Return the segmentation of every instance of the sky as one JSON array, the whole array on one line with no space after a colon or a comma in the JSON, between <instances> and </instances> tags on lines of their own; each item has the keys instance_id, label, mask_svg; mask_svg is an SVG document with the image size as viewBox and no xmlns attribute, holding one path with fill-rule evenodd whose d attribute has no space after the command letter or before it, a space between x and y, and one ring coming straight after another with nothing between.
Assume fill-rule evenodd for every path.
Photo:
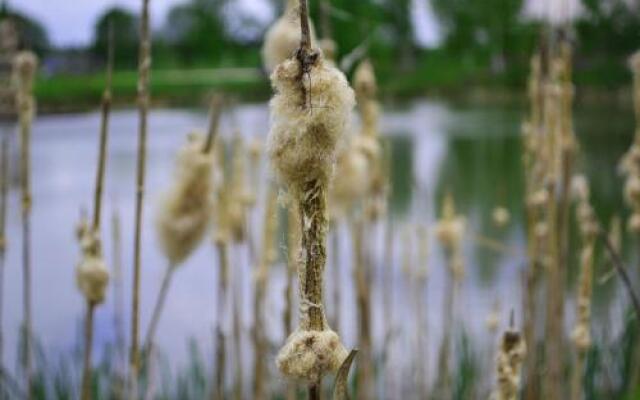
<instances>
[{"instance_id":1,"label":"sky","mask_svg":"<svg viewBox=\"0 0 640 400\"><path fill-rule=\"evenodd\" d=\"M10 6L16 8L40 21L48 30L52 43L57 46L85 46L92 41L93 26L98 16L108 8L116 5L125 7L137 13L141 5L141 0L7 0ZM416 37L419 43L426 47L436 46L441 36L437 20L430 7L428 0L412 0L412 18ZM525 13L530 16L547 18L554 22L560 22L565 19L567 15L572 18L580 12L579 0L526 0ZM260 21L266 24L273 18L272 11L266 0L237 0L242 10L257 17ZM186 2L188 0L151 0L151 15L153 27L161 27L169 10L174 5Z\"/></svg>"}]
</instances>

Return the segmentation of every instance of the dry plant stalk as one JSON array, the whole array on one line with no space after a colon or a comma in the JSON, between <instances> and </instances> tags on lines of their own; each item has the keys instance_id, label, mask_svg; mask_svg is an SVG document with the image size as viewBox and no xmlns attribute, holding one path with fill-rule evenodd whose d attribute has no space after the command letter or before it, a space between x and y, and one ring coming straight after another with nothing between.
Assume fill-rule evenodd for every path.
<instances>
[{"instance_id":1,"label":"dry plant stalk","mask_svg":"<svg viewBox=\"0 0 640 400\"><path fill-rule=\"evenodd\" d=\"M0 370L4 371L4 329L3 325L4 295L4 283L7 242L6 231L6 218L9 171L9 164L8 160L9 156L9 144L7 138L3 136L0 151ZM5 395L4 389L0 389L0 397Z\"/></svg>"},{"instance_id":2,"label":"dry plant stalk","mask_svg":"<svg viewBox=\"0 0 640 400\"><path fill-rule=\"evenodd\" d=\"M464 268L462 256L462 240L465 228L465 221L464 217L457 215L453 196L449 193L444 198L441 217L436 227L436 236L444 251L447 267L445 294L445 299L443 303L443 327L444 333L438 361L439 374L438 379L438 393L443 398L450 398L452 394L451 360L452 354L452 341L455 306L455 293L464 276Z\"/></svg>"},{"instance_id":3,"label":"dry plant stalk","mask_svg":"<svg viewBox=\"0 0 640 400\"><path fill-rule=\"evenodd\" d=\"M270 267L277 260L276 243L276 239L278 226L277 222L277 189L271 184L268 190L263 229L263 239L261 256L259 265L256 272L255 282L254 311L254 326L253 335L255 350L254 381L253 399L262 399L267 398L265 393L267 380L268 380L266 364L268 353L268 346L267 339L264 334L265 330L265 315L264 306L266 299L267 287Z\"/></svg>"},{"instance_id":4,"label":"dry plant stalk","mask_svg":"<svg viewBox=\"0 0 640 400\"><path fill-rule=\"evenodd\" d=\"M571 50L568 43L562 42L560 48L560 53L551 59L550 72L550 80L547 84L546 93L549 98L545 101L547 122L548 150L553 156L547 178L551 183L547 214L549 230L549 256L550 264L547 270L547 290L546 357L545 357L547 373L545 377L544 394L550 400L562 398L563 388L562 380L564 337L563 323L564 319L564 294L566 275L566 266L568 258L570 187L570 182L576 146L572 123L572 114L573 86L571 82Z\"/></svg>"},{"instance_id":5,"label":"dry plant stalk","mask_svg":"<svg viewBox=\"0 0 640 400\"><path fill-rule=\"evenodd\" d=\"M418 331L417 346L419 350L417 370L417 379L420 398L427 399L429 394L429 369L428 336L427 315L425 315L428 308L424 306L424 300L426 295L429 273L429 237L427 228L423 225L418 225L416 234L418 243L418 265L413 271L415 282L415 303L417 318Z\"/></svg>"},{"instance_id":6,"label":"dry plant stalk","mask_svg":"<svg viewBox=\"0 0 640 400\"><path fill-rule=\"evenodd\" d=\"M321 379L327 373L336 371L348 355L338 335L329 327L325 317L323 302L323 275L326 259L326 234L328 223L327 200L328 187L335 160L337 143L343 134L346 123L354 104L354 95L344 75L333 67L326 65L320 52L312 47L308 20L307 1L303 0L300 7L301 35L300 47L295 56L279 64L271 78L276 93L270 103L272 124L269 140L269 154L275 168L299 208L301 227L301 252L298 267L300 291L300 325L291 335L279 353L276 361L279 369L287 377L305 381L308 385L309 399L319 399Z\"/></svg>"},{"instance_id":7,"label":"dry plant stalk","mask_svg":"<svg viewBox=\"0 0 640 400\"><path fill-rule=\"evenodd\" d=\"M572 340L576 350L576 355L572 381L572 400L581 400L583 396L583 377L587 353L591 345L590 325L591 321L591 303L594 256L594 250L598 232L598 226L593 209L590 203L590 192L588 182L584 176L575 176L573 184L574 195L577 199L576 218L579 227L582 249L580 255L581 270L579 284L579 292L577 302L577 320L572 335Z\"/></svg>"},{"instance_id":8,"label":"dry plant stalk","mask_svg":"<svg viewBox=\"0 0 640 400\"><path fill-rule=\"evenodd\" d=\"M373 398L374 364L371 333L371 323L370 278L365 257L365 221L361 218L357 218L352 222L354 265L354 278L356 289L356 300L358 319L358 347L360 355L358 366L356 372L357 398L362 400Z\"/></svg>"},{"instance_id":9,"label":"dry plant stalk","mask_svg":"<svg viewBox=\"0 0 640 400\"><path fill-rule=\"evenodd\" d=\"M20 135L20 147L21 153L20 160L22 227L23 292L23 299L24 319L22 329L25 353L24 358L24 369L26 381L26 394L28 399L32 399L32 341L33 337L32 324L31 289L31 237L30 224L32 200L31 193L30 165L31 161L31 128L36 106L32 93L34 80L38 65L38 59L33 53L25 51L17 54L13 61L13 76L16 87L16 105L18 112Z\"/></svg>"},{"instance_id":10,"label":"dry plant stalk","mask_svg":"<svg viewBox=\"0 0 640 400\"><path fill-rule=\"evenodd\" d=\"M116 361L115 368L116 378L114 384L114 393L119 398L124 398L124 377L123 373L126 369L126 342L124 322L124 294L122 278L122 246L121 223L120 214L114 209L111 220L112 243L113 281L114 312L113 321L116 338Z\"/></svg>"},{"instance_id":11,"label":"dry plant stalk","mask_svg":"<svg viewBox=\"0 0 640 400\"><path fill-rule=\"evenodd\" d=\"M283 333L292 332L294 328L293 323L293 318L294 300L293 296L295 276L297 269L298 256L300 249L300 228L299 213L294 202L290 199L288 206L288 229L287 240L288 258L286 268L286 282L284 295L285 297L285 307L283 317ZM292 382L288 382L286 386L286 392L285 396L286 400L296 400L296 385Z\"/></svg>"},{"instance_id":12,"label":"dry plant stalk","mask_svg":"<svg viewBox=\"0 0 640 400\"><path fill-rule=\"evenodd\" d=\"M499 350L496 361L497 363L497 385L492 398L495 400L517 400L521 382L521 371L523 363L527 353L527 348L526 343L520 332L514 329L513 324L513 315L512 313L510 328L504 332L501 341Z\"/></svg>"},{"instance_id":13,"label":"dry plant stalk","mask_svg":"<svg viewBox=\"0 0 640 400\"><path fill-rule=\"evenodd\" d=\"M129 395L132 400L137 398L138 394L137 380L140 369L139 334L140 290L140 284L142 229L142 222L145 188L147 137L147 119L150 99L149 92L149 85L151 62L150 23L149 22L149 0L143 0L140 24L140 37L137 98L139 118L136 175L136 192L134 230L133 291L132 296L130 363L130 380Z\"/></svg>"},{"instance_id":14,"label":"dry plant stalk","mask_svg":"<svg viewBox=\"0 0 640 400\"><path fill-rule=\"evenodd\" d=\"M214 237L214 242L217 250L219 271L218 274L218 282L219 286L217 303L216 320L217 325L216 330L216 340L215 363L216 367L214 379L215 385L211 395L212 400L220 400L224 399L226 359L226 351L224 325L225 317L227 312L228 304L229 269L228 248L231 236L228 221L228 210L229 196L228 183L224 176L225 166L225 148L223 140L217 140L215 148L216 150L216 163L220 178L217 183L216 194L216 207L215 211L216 219L216 227Z\"/></svg>"},{"instance_id":15,"label":"dry plant stalk","mask_svg":"<svg viewBox=\"0 0 640 400\"><path fill-rule=\"evenodd\" d=\"M279 64L291 57L298 48L301 40L300 23L300 0L287 0L287 4L284 13L265 33L262 54L263 65L268 73L272 73ZM312 25L310 25L310 36L311 44L316 45L315 33Z\"/></svg>"},{"instance_id":16,"label":"dry plant stalk","mask_svg":"<svg viewBox=\"0 0 640 400\"><path fill-rule=\"evenodd\" d=\"M531 70L528 85L529 102L530 108L528 118L522 128L524 147L525 197L527 232L527 247L528 265L524 278L524 285L526 289L523 297L524 323L524 340L536 349L536 323L538 319L537 299L541 274L546 259L548 227L546 220L546 205L548 201L548 193L544 183L546 170L545 144L544 140L546 129L544 113L546 109L545 104L543 67L541 54L537 53L532 56L531 63ZM524 398L528 400L538 399L538 351L532 351L525 361L526 384Z\"/></svg>"}]
</instances>

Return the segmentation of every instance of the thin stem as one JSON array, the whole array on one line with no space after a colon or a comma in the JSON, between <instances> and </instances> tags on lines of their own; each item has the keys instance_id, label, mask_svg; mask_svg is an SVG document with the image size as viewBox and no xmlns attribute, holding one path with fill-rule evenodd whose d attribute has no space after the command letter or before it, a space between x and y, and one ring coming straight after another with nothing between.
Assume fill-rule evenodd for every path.
<instances>
[{"instance_id":1,"label":"thin stem","mask_svg":"<svg viewBox=\"0 0 640 400\"><path fill-rule=\"evenodd\" d=\"M3 317L4 279L5 267L6 237L5 227L6 223L6 216L8 185L8 139L3 136L0 157L0 369L3 365L4 353ZM3 390L0 390L0 397L4 395Z\"/></svg>"},{"instance_id":2,"label":"thin stem","mask_svg":"<svg viewBox=\"0 0 640 400\"><path fill-rule=\"evenodd\" d=\"M207 137L203 151L205 153L209 153L213 145L216 136L218 132L218 127L222 110L222 97L219 95L215 95L212 100L210 107L210 119Z\"/></svg>"},{"instance_id":3,"label":"thin stem","mask_svg":"<svg viewBox=\"0 0 640 400\"><path fill-rule=\"evenodd\" d=\"M134 246L133 277L132 313L131 332L131 348L130 365L132 380L132 390L130 394L135 399L137 388L137 377L140 365L140 357L138 343L139 330L140 288L141 253L142 233L142 222L145 181L147 126L147 117L149 106L149 95L148 91L150 66L151 64L149 30L149 0L143 0L142 15L140 29L140 43L138 88L139 130L137 162L136 192Z\"/></svg>"},{"instance_id":4,"label":"thin stem","mask_svg":"<svg viewBox=\"0 0 640 400\"><path fill-rule=\"evenodd\" d=\"M93 226L94 230L98 230L100 225L101 216L102 198L106 165L108 132L109 130L109 117L111 106L112 97L111 93L111 89L113 62L113 41L113 26L110 20L109 27L109 34L108 57L105 89L102 96L100 137L98 157L98 167L96 173L96 181L94 196L94 205Z\"/></svg>"},{"instance_id":5,"label":"thin stem","mask_svg":"<svg viewBox=\"0 0 640 400\"><path fill-rule=\"evenodd\" d=\"M91 362L92 356L93 334L93 324L95 303L91 302L87 302L87 311L84 330L85 348L83 373L81 387L81 400L91 400Z\"/></svg>"},{"instance_id":6,"label":"thin stem","mask_svg":"<svg viewBox=\"0 0 640 400\"><path fill-rule=\"evenodd\" d=\"M320 389L320 384L318 383L313 383L315 384L310 384L308 387L308 400L320 400L321 396L320 395L321 390Z\"/></svg>"},{"instance_id":7,"label":"thin stem","mask_svg":"<svg viewBox=\"0 0 640 400\"><path fill-rule=\"evenodd\" d=\"M125 330L123 322L124 310L124 303L122 283L122 250L120 217L117 211L114 211L112 218L112 248L113 278L114 312L113 322L116 336L117 368L118 374L122 373L123 369L126 365L126 355ZM123 398L123 393L117 390L116 394L118 398ZM120 379L124 375L119 375ZM122 389L119 385L118 390Z\"/></svg>"},{"instance_id":8,"label":"thin stem","mask_svg":"<svg viewBox=\"0 0 640 400\"><path fill-rule=\"evenodd\" d=\"M219 285L217 317L217 336L215 388L212 393L212 400L222 400L224 396L225 372L226 364L225 339L224 331L223 327L227 308L228 286L228 248L226 243L220 242L217 245L219 261Z\"/></svg>"},{"instance_id":9,"label":"thin stem","mask_svg":"<svg viewBox=\"0 0 640 400\"><path fill-rule=\"evenodd\" d=\"M605 231L601 228L598 229L599 235L611 257L613 264L622 280L632 302L637 319L640 320L640 301L633 287L628 273L620 256L614 247Z\"/></svg>"},{"instance_id":10,"label":"thin stem","mask_svg":"<svg viewBox=\"0 0 640 400\"><path fill-rule=\"evenodd\" d=\"M307 51L311 49L311 39L309 23L308 11L308 7L307 0L300 0L300 10L301 32L301 37L300 48Z\"/></svg>"},{"instance_id":11,"label":"thin stem","mask_svg":"<svg viewBox=\"0 0 640 400\"><path fill-rule=\"evenodd\" d=\"M168 291L169 290L175 268L170 265L166 270L164 275L159 293L154 307L151 321L147 333L143 348L143 353L148 354L152 346L159 321L165 304Z\"/></svg>"}]
</instances>

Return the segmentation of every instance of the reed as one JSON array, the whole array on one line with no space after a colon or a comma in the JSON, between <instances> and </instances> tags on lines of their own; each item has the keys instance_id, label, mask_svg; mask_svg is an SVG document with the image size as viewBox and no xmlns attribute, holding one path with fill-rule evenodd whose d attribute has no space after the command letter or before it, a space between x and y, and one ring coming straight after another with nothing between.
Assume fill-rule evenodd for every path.
<instances>
[{"instance_id":1,"label":"reed","mask_svg":"<svg viewBox=\"0 0 640 400\"><path fill-rule=\"evenodd\" d=\"M98 158L95 181L93 209L93 219L90 227L83 221L78 229L78 238L81 244L82 260L78 266L77 277L78 284L86 299L87 304L84 336L85 340L85 347L83 373L81 387L81 400L91 400L91 389L92 375L91 371L95 308L104 301L105 293L109 280L109 275L102 252L102 242L100 236L100 228L102 209L102 198L106 168L109 126L109 118L111 103L111 87L113 63L113 33L110 27L109 40L109 51L106 76L106 83L102 98L101 111L101 121L99 139Z\"/></svg>"},{"instance_id":2,"label":"reed","mask_svg":"<svg viewBox=\"0 0 640 400\"><path fill-rule=\"evenodd\" d=\"M112 261L113 265L112 272L114 307L113 324L116 337L115 341L116 351L116 363L114 364L115 380L112 384L115 395L120 398L124 398L125 392L124 381L125 377L122 372L126 370L126 342L124 320L124 294L122 276L122 234L120 214L115 208L111 217Z\"/></svg>"},{"instance_id":3,"label":"reed","mask_svg":"<svg viewBox=\"0 0 640 400\"><path fill-rule=\"evenodd\" d=\"M298 328L292 333L279 353L276 362L280 371L286 376L307 382L309 399L319 399L321 379L327 373L336 371L348 355L338 335L329 327L324 314L323 297L323 275L326 259L326 233L328 222L327 193L335 158L337 144L343 134L346 123L354 104L354 95L344 75L336 69L325 64L321 53L312 47L308 18L307 1L303 0L300 5L301 37L300 46L295 56L279 64L271 78L276 93L270 103L272 122L268 146L270 158L280 178L286 185L290 194L298 206L301 225L301 252L298 267L300 291L300 319Z\"/></svg>"},{"instance_id":4,"label":"reed","mask_svg":"<svg viewBox=\"0 0 640 400\"><path fill-rule=\"evenodd\" d=\"M132 307L131 317L130 378L129 396L132 400L137 398L138 394L137 380L140 369L139 334L141 255L142 231L142 223L145 188L147 140L148 123L147 119L150 101L149 86L151 63L151 51L149 13L149 6L150 0L143 0L140 24L140 38L138 74L137 97L139 119L136 176L136 192L134 226L133 272Z\"/></svg>"},{"instance_id":5,"label":"reed","mask_svg":"<svg viewBox=\"0 0 640 400\"><path fill-rule=\"evenodd\" d=\"M268 379L267 372L266 363L268 356L268 346L267 339L264 334L266 325L264 305L266 300L267 287L270 267L277 259L276 247L277 223L277 189L272 185L270 185L267 195L263 228L262 249L259 266L256 271L254 305L253 309L254 313L254 324L253 335L255 351L254 380L253 399L263 399L268 398L266 391L266 383Z\"/></svg>"},{"instance_id":6,"label":"reed","mask_svg":"<svg viewBox=\"0 0 640 400\"><path fill-rule=\"evenodd\" d=\"M219 287L217 300L216 321L216 339L214 388L211 393L211 400L224 400L225 392L226 346L224 323L227 315L228 303L229 270L228 249L231 235L229 231L227 210L229 199L228 183L225 177L225 154L224 143L219 139L216 143L216 162L219 173L219 179L216 190L216 226L214 240L218 258L218 283Z\"/></svg>"},{"instance_id":7,"label":"reed","mask_svg":"<svg viewBox=\"0 0 640 400\"><path fill-rule=\"evenodd\" d=\"M294 330L293 321L294 298L293 295L295 278L297 271L298 256L300 249L300 228L299 213L296 208L296 204L291 200L288 205L287 221L288 225L287 244L288 254L286 268L286 282L284 294L285 300L285 307L283 315L283 331L286 334ZM285 396L286 400L296 400L296 386L294 382L288 382L286 386L286 391Z\"/></svg>"},{"instance_id":8,"label":"reed","mask_svg":"<svg viewBox=\"0 0 640 400\"><path fill-rule=\"evenodd\" d=\"M6 217L7 203L9 172L9 143L7 137L2 137L0 148L0 371L4 371L4 326L3 322L4 310L4 283L6 255L7 246L8 246L6 231ZM0 389L0 398L4 398L6 394L4 389Z\"/></svg>"},{"instance_id":9,"label":"reed","mask_svg":"<svg viewBox=\"0 0 640 400\"><path fill-rule=\"evenodd\" d=\"M594 256L595 245L598 233L598 225L595 217L595 213L590 203L590 191L588 183L584 176L575 176L573 183L574 194L578 202L576 209L576 219L579 229L581 242L580 265L581 269L579 283L579 291L577 301L577 320L571 336L576 352L573 370L571 400L579 400L583 398L583 383L584 371L587 354L592 342L590 333L591 317L591 303Z\"/></svg>"},{"instance_id":10,"label":"reed","mask_svg":"<svg viewBox=\"0 0 640 400\"><path fill-rule=\"evenodd\" d=\"M455 300L457 288L464 276L464 268L462 256L462 240L465 228L465 219L456 213L453 196L449 193L445 196L442 207L441 217L436 227L436 236L444 251L447 269L443 307L443 337L438 360L438 366L439 372L437 388L439 395L443 398L450 398L452 394L452 380L451 371L453 326L455 318Z\"/></svg>"},{"instance_id":11,"label":"reed","mask_svg":"<svg viewBox=\"0 0 640 400\"><path fill-rule=\"evenodd\" d=\"M418 264L413 270L413 274L415 281L415 297L414 301L416 310L417 320L417 346L419 353L417 363L417 374L418 392L421 399L427 399L429 395L429 356L428 347L429 339L428 318L427 314L428 308L424 306L428 288L429 271L429 236L427 227L423 225L419 225L416 230L416 235L418 247Z\"/></svg>"},{"instance_id":12,"label":"reed","mask_svg":"<svg viewBox=\"0 0 640 400\"><path fill-rule=\"evenodd\" d=\"M25 388L27 399L32 399L33 382L32 359L33 355L32 342L33 338L32 321L31 288L31 211L32 205L31 182L31 133L32 123L36 109L35 99L32 94L35 75L38 67L38 60L34 53L25 51L17 54L13 61L13 75L16 86L16 107L18 112L20 139L20 167L22 223L22 256L23 278L23 319L22 333L24 344L24 362Z\"/></svg>"}]
</instances>

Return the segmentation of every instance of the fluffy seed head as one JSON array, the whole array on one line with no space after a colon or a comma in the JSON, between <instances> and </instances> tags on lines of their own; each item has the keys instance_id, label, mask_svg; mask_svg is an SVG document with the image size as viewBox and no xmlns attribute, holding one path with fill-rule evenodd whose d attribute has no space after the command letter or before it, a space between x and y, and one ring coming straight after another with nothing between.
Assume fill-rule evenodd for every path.
<instances>
[{"instance_id":1,"label":"fluffy seed head","mask_svg":"<svg viewBox=\"0 0 640 400\"><path fill-rule=\"evenodd\" d=\"M629 206L633 207L636 205L640 204L640 176L635 174L631 174L626 179L624 191L625 199Z\"/></svg>"},{"instance_id":2,"label":"fluffy seed head","mask_svg":"<svg viewBox=\"0 0 640 400\"><path fill-rule=\"evenodd\" d=\"M305 382L317 383L324 374L337 371L348 355L337 333L329 329L322 331L307 331L299 329L290 335L277 357L276 362L278 369L288 378Z\"/></svg>"},{"instance_id":3,"label":"fluffy seed head","mask_svg":"<svg viewBox=\"0 0 640 400\"><path fill-rule=\"evenodd\" d=\"M87 220L83 218L75 231L80 244L82 254L81 259L76 268L76 280L78 287L86 300L94 304L98 304L103 302L105 297L105 293L109 280L109 272L103 259L101 242L97 232L89 225Z\"/></svg>"},{"instance_id":4,"label":"fluffy seed head","mask_svg":"<svg viewBox=\"0 0 640 400\"><path fill-rule=\"evenodd\" d=\"M503 334L497 359L497 367L498 385L495 397L498 400L516 400L520 387L520 379L522 365L527 351L525 342L518 331L508 330Z\"/></svg>"},{"instance_id":5,"label":"fluffy seed head","mask_svg":"<svg viewBox=\"0 0 640 400\"><path fill-rule=\"evenodd\" d=\"M161 248L172 265L175 266L183 262L199 244L204 236L209 223L213 205L212 160L211 154L203 152L204 142L202 136L196 133L188 135L186 144L180 149L178 154L174 179L171 187L162 197L156 220L156 227Z\"/></svg>"},{"instance_id":6,"label":"fluffy seed head","mask_svg":"<svg viewBox=\"0 0 640 400\"><path fill-rule=\"evenodd\" d=\"M499 228L504 228L509 223L510 219L510 214L507 208L501 207L496 207L492 213L492 219L495 226Z\"/></svg>"},{"instance_id":7,"label":"fluffy seed head","mask_svg":"<svg viewBox=\"0 0 640 400\"><path fill-rule=\"evenodd\" d=\"M335 161L337 144L344 131L354 105L354 94L342 72L327 65L321 57L312 66L309 73L301 77L300 64L295 58L288 59L277 67L271 78L276 93L270 103L272 124L268 140L268 152L275 168L282 180L294 191L306 182L316 180L327 182L332 172Z\"/></svg>"}]
</instances>

